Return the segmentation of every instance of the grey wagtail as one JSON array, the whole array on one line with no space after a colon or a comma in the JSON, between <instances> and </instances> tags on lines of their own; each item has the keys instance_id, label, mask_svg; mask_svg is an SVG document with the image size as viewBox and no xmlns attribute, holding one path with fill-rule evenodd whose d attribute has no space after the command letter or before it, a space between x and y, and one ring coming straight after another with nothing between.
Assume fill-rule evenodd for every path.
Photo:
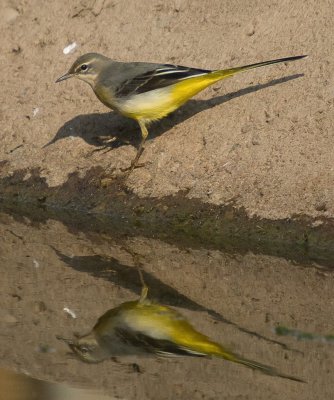
<instances>
[{"instance_id":1,"label":"grey wagtail","mask_svg":"<svg viewBox=\"0 0 334 400\"><path fill-rule=\"evenodd\" d=\"M153 355L163 357L188 356L197 357L209 357L213 356L237 363L260 371L268 375L281 377L296 381L303 382L301 379L281 373L272 367L244 358L230 351L218 343L211 340L206 336L196 330L186 319L183 315L171 308L151 301L147 299L148 287L144 285L139 300L126 302L108 311L100 317L90 333L72 340L57 336L58 339L66 342L70 348L82 361L90 363L97 363L114 357L134 355Z\"/></svg>"},{"instance_id":2,"label":"grey wagtail","mask_svg":"<svg viewBox=\"0 0 334 400\"><path fill-rule=\"evenodd\" d=\"M76 77L88 83L92 88L95 94L103 104L125 116L137 120L140 126L142 139L136 155L130 166L129 173L136 166L144 148L144 144L148 134L147 126L152 122L161 119L178 108L199 92L216 82L240 72L272 64L297 60L306 57L306 55L283 58L232 68L220 70L209 70L185 67L176 65L139 62L129 62L129 63L114 61L98 53L87 53L77 59L66 74L58 78L56 83L72 77Z\"/></svg>"}]
</instances>

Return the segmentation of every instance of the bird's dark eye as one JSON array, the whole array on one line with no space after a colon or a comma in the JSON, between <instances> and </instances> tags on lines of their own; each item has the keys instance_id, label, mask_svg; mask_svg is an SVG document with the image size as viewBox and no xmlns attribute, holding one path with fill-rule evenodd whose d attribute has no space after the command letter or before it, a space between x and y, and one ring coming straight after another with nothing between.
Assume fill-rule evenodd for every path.
<instances>
[{"instance_id":1,"label":"bird's dark eye","mask_svg":"<svg viewBox=\"0 0 334 400\"><path fill-rule=\"evenodd\" d=\"M86 64L82 64L80 68L81 70L82 71L86 71L88 67Z\"/></svg>"},{"instance_id":2,"label":"bird's dark eye","mask_svg":"<svg viewBox=\"0 0 334 400\"><path fill-rule=\"evenodd\" d=\"M87 354L89 351L89 349L87 347L83 346L81 346L80 349L83 354Z\"/></svg>"}]
</instances>

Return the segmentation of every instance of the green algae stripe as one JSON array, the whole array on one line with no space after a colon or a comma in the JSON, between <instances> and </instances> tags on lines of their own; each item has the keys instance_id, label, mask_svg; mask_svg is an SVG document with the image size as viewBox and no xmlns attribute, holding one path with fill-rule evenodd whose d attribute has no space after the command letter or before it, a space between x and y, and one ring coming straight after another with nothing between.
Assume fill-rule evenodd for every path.
<instances>
[{"instance_id":1,"label":"green algae stripe","mask_svg":"<svg viewBox=\"0 0 334 400\"><path fill-rule=\"evenodd\" d=\"M297 339L298 340L304 340L320 342L325 343L334 343L334 335L324 335L311 333L298 330L292 329L282 326L279 326L275 328L275 333L280 336L291 336Z\"/></svg>"}]
</instances>

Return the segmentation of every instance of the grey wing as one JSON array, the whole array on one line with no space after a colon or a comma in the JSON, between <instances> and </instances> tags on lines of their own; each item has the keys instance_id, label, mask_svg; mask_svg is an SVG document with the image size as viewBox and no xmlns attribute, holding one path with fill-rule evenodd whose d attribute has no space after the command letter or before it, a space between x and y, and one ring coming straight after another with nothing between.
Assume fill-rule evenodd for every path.
<instances>
[{"instance_id":1,"label":"grey wing","mask_svg":"<svg viewBox=\"0 0 334 400\"><path fill-rule=\"evenodd\" d=\"M133 94L138 94L165 87L173 84L185 79L200 75L204 75L212 71L209 70L198 69L172 65L168 64L160 65L153 69L154 64L147 64L147 71L139 73L134 76L119 83L115 89L117 97L126 97ZM138 67L141 63L137 63Z\"/></svg>"},{"instance_id":2,"label":"grey wing","mask_svg":"<svg viewBox=\"0 0 334 400\"><path fill-rule=\"evenodd\" d=\"M145 351L145 352L154 354L158 356L166 357L187 356L200 357L204 357L207 355L202 353L193 351L187 348L180 346L173 342L165 339L157 339L140 332L133 331L128 329L116 328L115 333L121 341L131 346Z\"/></svg>"}]
</instances>

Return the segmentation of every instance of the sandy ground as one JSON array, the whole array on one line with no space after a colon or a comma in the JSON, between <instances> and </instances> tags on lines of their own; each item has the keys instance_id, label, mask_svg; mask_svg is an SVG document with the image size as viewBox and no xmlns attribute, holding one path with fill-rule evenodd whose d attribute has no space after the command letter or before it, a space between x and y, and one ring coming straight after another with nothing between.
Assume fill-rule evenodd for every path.
<instances>
[{"instance_id":1,"label":"sandy ground","mask_svg":"<svg viewBox=\"0 0 334 400\"><path fill-rule=\"evenodd\" d=\"M213 250L183 249L155 240L139 237L120 241L107 235L71 231L59 222L52 220L37 225L26 219L18 220L0 213L0 265L1 277L0 304L0 367L27 374L33 377L74 386L101 390L113 398L128 399L281 399L296 400L331 399L333 391L333 346L325 343L308 341L297 342L294 338L276 336L272 330L278 324L319 334L333 333L332 319L334 274L312 267L304 267L297 263L292 264L281 258L253 254L231 255ZM70 338L73 332L87 333L102 313L124 301L135 299L140 291L140 285L133 257L134 253L142 265L145 279L151 289L151 295L155 300L178 308L201 331L247 357L272 365L285 372L306 379L307 385L268 376L222 360L182 358L171 360L131 358L118 365L110 361L94 365L85 364L74 358L69 358L66 346L55 338L56 333ZM141 373L135 372L126 365L133 361L139 365ZM76 320L64 311L65 306L75 313Z\"/></svg>"},{"instance_id":2,"label":"sandy ground","mask_svg":"<svg viewBox=\"0 0 334 400\"><path fill-rule=\"evenodd\" d=\"M108 111L95 97L88 85L78 81L68 81L56 85L53 81L65 72L78 56L89 51L99 52L117 60L173 63L211 69L235 66L291 55L309 54L309 58L286 65L273 66L245 73L208 89L173 115L151 127L152 133L142 160L148 164L133 173L126 183L139 196L164 196L182 191L205 202L221 204L231 201L237 206L245 207L248 213L270 218L280 218L298 214L329 217L334 216L333 165L333 103L334 96L332 36L334 9L329 1L232 1L101 1L45 2L37 0L3 0L1 15L0 61L3 74L0 96L2 128L0 134L0 177L6 177L23 168L28 178L30 168L38 167L50 186L61 185L73 171L83 176L93 166L101 165L111 176L120 174L120 169L128 166L135 153L134 145L138 143L139 129L135 123ZM110 147L108 153L94 152L101 145L98 136L124 138L133 142ZM64 55L63 48L74 41L79 44L74 54ZM52 139L54 144L42 149Z\"/></svg>"}]
</instances>

